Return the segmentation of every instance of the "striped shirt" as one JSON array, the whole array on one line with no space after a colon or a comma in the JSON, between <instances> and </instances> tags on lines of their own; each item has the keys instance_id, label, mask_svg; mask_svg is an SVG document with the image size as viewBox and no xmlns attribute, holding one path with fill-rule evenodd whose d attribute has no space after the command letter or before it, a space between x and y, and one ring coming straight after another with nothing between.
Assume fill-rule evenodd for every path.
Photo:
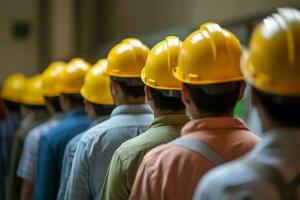
<instances>
[{"instance_id":1,"label":"striped shirt","mask_svg":"<svg viewBox=\"0 0 300 200\"><path fill-rule=\"evenodd\" d=\"M21 159L18 166L17 175L23 179L34 180L35 175L36 167L37 156L40 138L44 135L48 133L51 129L56 127L61 121L63 118L63 114L59 113L60 114L55 114L52 118L39 126L31 130L26 137L24 145Z\"/></svg>"}]
</instances>

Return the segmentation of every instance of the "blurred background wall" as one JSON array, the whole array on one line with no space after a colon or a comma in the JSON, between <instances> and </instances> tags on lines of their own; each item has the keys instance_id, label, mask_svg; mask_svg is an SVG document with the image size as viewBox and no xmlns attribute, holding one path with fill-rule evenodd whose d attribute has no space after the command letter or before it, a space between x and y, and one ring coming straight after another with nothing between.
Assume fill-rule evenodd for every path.
<instances>
[{"instance_id":1,"label":"blurred background wall","mask_svg":"<svg viewBox=\"0 0 300 200\"><path fill-rule=\"evenodd\" d=\"M254 24L260 19L274 11L279 6L289 6L300 8L300 0L25 0L0 0L0 84L8 74L15 72L23 72L29 75L39 72L43 69L52 61L58 59L67 61L74 56L81 56L93 63L98 59L106 56L111 47L125 37L139 37L150 46L170 34L178 35L182 39L202 23L208 21L215 21L221 23L237 34L243 44L247 45L248 39Z\"/></svg>"}]
</instances>

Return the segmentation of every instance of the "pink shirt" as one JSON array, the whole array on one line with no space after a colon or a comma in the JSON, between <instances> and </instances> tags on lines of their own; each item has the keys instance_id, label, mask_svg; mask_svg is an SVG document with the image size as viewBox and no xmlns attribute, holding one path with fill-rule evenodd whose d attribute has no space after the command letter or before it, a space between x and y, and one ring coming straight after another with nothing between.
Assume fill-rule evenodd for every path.
<instances>
[{"instance_id":1,"label":"pink shirt","mask_svg":"<svg viewBox=\"0 0 300 200\"><path fill-rule=\"evenodd\" d=\"M179 200L186 199L192 199L196 187L201 177L207 172L214 167L207 159L193 151L173 144L164 144L152 150L145 156L137 174L134 185L132 190L130 199L137 200L156 199L154 200L165 199ZM187 137L191 137L204 143L216 151L224 160L229 161L238 158L251 150L259 140L256 136L249 131L245 123L239 119L230 117L220 117L216 118L205 118L191 121L185 125L182 131L182 136Z\"/></svg>"}]
</instances>

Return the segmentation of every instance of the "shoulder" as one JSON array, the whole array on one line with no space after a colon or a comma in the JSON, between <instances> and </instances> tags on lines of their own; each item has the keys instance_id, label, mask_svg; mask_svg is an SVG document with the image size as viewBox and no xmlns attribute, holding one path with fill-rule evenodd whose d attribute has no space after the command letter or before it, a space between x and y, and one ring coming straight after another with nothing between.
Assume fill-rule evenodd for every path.
<instances>
[{"instance_id":1,"label":"shoulder","mask_svg":"<svg viewBox=\"0 0 300 200\"><path fill-rule=\"evenodd\" d=\"M119 155L120 158L124 160L135 157L140 155L144 156L147 152L158 146L166 143L176 138L177 134L171 133L169 135L169 131L164 128L160 127L155 127L157 128L151 128L147 130L143 133L125 142L116 150L116 154ZM157 149L159 150L157 151L163 151L158 149L161 149L161 147Z\"/></svg>"},{"instance_id":2,"label":"shoulder","mask_svg":"<svg viewBox=\"0 0 300 200\"><path fill-rule=\"evenodd\" d=\"M125 161L128 159L133 157L145 149L145 139L144 135L148 132L146 130L146 132L133 138L128 140L121 144L119 148L115 151L114 156L123 161Z\"/></svg>"},{"instance_id":3,"label":"shoulder","mask_svg":"<svg viewBox=\"0 0 300 200\"><path fill-rule=\"evenodd\" d=\"M52 128L59 123L58 121L50 120L48 121L47 121L34 128L30 131L29 132L27 136L28 140L32 140L37 141L41 138L40 137L46 133L50 132L50 130L48 129Z\"/></svg>"},{"instance_id":4,"label":"shoulder","mask_svg":"<svg viewBox=\"0 0 300 200\"><path fill-rule=\"evenodd\" d=\"M253 180L256 178L256 174L249 168L247 167L242 163L238 161L234 161L222 165L211 170L208 174L204 176L202 184L203 183L204 185L208 184L217 183L217 181L220 185L233 184L237 183L240 184Z\"/></svg>"},{"instance_id":5,"label":"shoulder","mask_svg":"<svg viewBox=\"0 0 300 200\"><path fill-rule=\"evenodd\" d=\"M41 131L43 127L43 125L39 125L41 126L38 126L30 130L27 135L26 140L27 141L34 141L38 142L37 141L42 135Z\"/></svg>"},{"instance_id":6,"label":"shoulder","mask_svg":"<svg viewBox=\"0 0 300 200\"><path fill-rule=\"evenodd\" d=\"M77 135L69 141L66 148L66 151L73 151L75 152L77 146L83 134L84 133L82 133Z\"/></svg>"},{"instance_id":7,"label":"shoulder","mask_svg":"<svg viewBox=\"0 0 300 200\"><path fill-rule=\"evenodd\" d=\"M88 116L84 115L80 115L82 116L75 116L67 118L66 117L58 127L59 128L63 130L65 129L69 129L71 128L75 129L79 127L85 126L89 126L91 122L91 120Z\"/></svg>"},{"instance_id":8,"label":"shoulder","mask_svg":"<svg viewBox=\"0 0 300 200\"><path fill-rule=\"evenodd\" d=\"M255 194L259 188L268 187L267 185L263 184L261 186L262 181L260 177L252 170L239 161L233 161L220 166L213 169L204 176L198 186L196 192L196 199L200 199L204 198L209 199L217 199L221 197L229 197L229 199L233 197L244 197L249 197L249 195Z\"/></svg>"},{"instance_id":9,"label":"shoulder","mask_svg":"<svg viewBox=\"0 0 300 200\"><path fill-rule=\"evenodd\" d=\"M145 156L143 160L143 163L146 165L161 165L165 162L172 160L172 158L168 156L169 154L173 152L174 153L173 149L177 147L176 146L171 144L164 144L159 146L158 146L149 151Z\"/></svg>"}]
</instances>

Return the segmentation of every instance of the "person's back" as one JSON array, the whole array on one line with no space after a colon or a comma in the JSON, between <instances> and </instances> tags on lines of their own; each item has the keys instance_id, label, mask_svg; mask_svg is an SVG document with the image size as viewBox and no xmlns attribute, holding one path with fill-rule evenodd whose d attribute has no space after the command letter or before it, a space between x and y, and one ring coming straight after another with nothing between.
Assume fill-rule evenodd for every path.
<instances>
[{"instance_id":1,"label":"person's back","mask_svg":"<svg viewBox=\"0 0 300 200\"><path fill-rule=\"evenodd\" d=\"M10 163L10 159L12 148L13 141L17 130L19 128L21 120L20 106L22 89L24 89L24 84L26 80L25 76L21 74L13 74L5 79L4 84L1 90L1 104L3 107L5 114L5 118L0 120L0 199L5 199L6 183L9 171Z\"/></svg>"},{"instance_id":2,"label":"person's back","mask_svg":"<svg viewBox=\"0 0 300 200\"><path fill-rule=\"evenodd\" d=\"M78 144L74 158L70 176L67 186L65 199L98 199L100 194L106 173L111 159L115 150L124 142L132 138L137 136L145 131L153 120L153 115L150 106L145 104L145 96L142 82L140 78L140 72L145 63L149 49L137 39L127 39L114 47L110 52L108 56L108 64L106 72L110 77L111 81L110 86L114 102L118 106L112 111L110 119L104 121L85 133Z\"/></svg>"},{"instance_id":3,"label":"person's back","mask_svg":"<svg viewBox=\"0 0 300 200\"><path fill-rule=\"evenodd\" d=\"M239 61L242 50L240 43L233 34L216 24L209 23L201 26L200 30L193 33L184 40L183 45L179 55L178 65L173 72L176 79L182 81L182 99L187 109L193 120L186 124L183 128L181 133L181 137L169 143L153 149L145 156L137 174L130 198L133 199L192 199L194 191L200 178L208 171L217 165L240 157L245 154L253 148L259 139L248 130L247 126L239 119L233 117L233 110L236 103L243 95L245 84L239 68ZM223 44L227 44L227 48L224 48ZM206 34L206 38L201 36Z\"/></svg>"},{"instance_id":4,"label":"person's back","mask_svg":"<svg viewBox=\"0 0 300 200\"><path fill-rule=\"evenodd\" d=\"M22 155L19 163L17 173L18 177L22 178L22 182L21 197L22 200L30 200L33 198L34 186L34 180L36 169L37 157L39 146L39 142L41 137L49 132L53 128L54 128L60 123L63 118L63 114L60 106L59 99L59 92L57 88L57 84L59 76L62 71L65 64L62 62L54 62L42 73L42 91L45 101L45 106L51 117L50 119L31 130L27 135L24 143L24 147L22 151Z\"/></svg>"},{"instance_id":5,"label":"person's back","mask_svg":"<svg viewBox=\"0 0 300 200\"><path fill-rule=\"evenodd\" d=\"M31 78L26 82L25 86L24 93L22 93L21 106L21 113L25 116L22 121L20 127L17 132L15 136L12 151L10 169L8 182L7 199L20 199L22 179L17 176L17 170L19 162L20 161L24 143L26 137L30 130L43 123L49 119L49 115L45 108L45 102L42 94L41 87L42 82L40 77L42 76L38 75Z\"/></svg>"},{"instance_id":6,"label":"person's back","mask_svg":"<svg viewBox=\"0 0 300 200\"><path fill-rule=\"evenodd\" d=\"M111 93L110 88L110 80L105 71L107 64L107 59L100 59L88 72L85 77L84 84L80 91L80 93L84 99L84 104L86 112L93 121L89 128L89 129L102 122L108 119L114 107ZM71 140L68 143L65 150L64 155L61 175L59 189L57 197L57 200L64 199L66 189L70 174L74 156L77 146L81 138L85 131L76 136Z\"/></svg>"},{"instance_id":7,"label":"person's back","mask_svg":"<svg viewBox=\"0 0 300 200\"><path fill-rule=\"evenodd\" d=\"M60 94L59 96L60 100L60 104L65 114L63 119L58 126L50 130L47 134L42 136L40 140L38 155L37 168L35 179L35 184L34 199L55 199L58 191L63 157L64 151L67 144L70 140L78 134L84 131L89 127L91 120L87 115L84 109L83 100L82 96L80 94L80 90L83 84L86 73L90 66L87 62L82 59L72 59L64 68L60 75L59 84L58 83Z\"/></svg>"},{"instance_id":8,"label":"person's back","mask_svg":"<svg viewBox=\"0 0 300 200\"><path fill-rule=\"evenodd\" d=\"M243 61L243 72L252 88L252 103L257 109L261 119L263 130L263 137L260 144L244 158L214 169L204 177L198 186L194 199L207 199L211 200L230 199L253 199L257 200L272 199L276 200L299 199L300 195L299 187L300 183L300 163L299 159L300 153L300 118L299 114L300 110L300 55L300 11L286 8L277 10L279 12L267 18L257 26L251 38L249 53L245 54Z\"/></svg>"},{"instance_id":9,"label":"person's back","mask_svg":"<svg viewBox=\"0 0 300 200\"><path fill-rule=\"evenodd\" d=\"M185 108L180 97L180 82L175 79L171 71L177 64L178 54L182 43L176 36L170 36L160 42L152 48L147 58L146 64L141 73L141 78L146 85L144 91L145 89L146 98L154 113L155 118L146 132L130 140L125 142L116 150L110 163L110 165L101 194L100 199L128 199L133 185L138 168L142 160L146 153L158 145L167 143L172 140L180 136L180 131L184 124L188 122L189 120L185 113Z\"/></svg>"}]
</instances>

